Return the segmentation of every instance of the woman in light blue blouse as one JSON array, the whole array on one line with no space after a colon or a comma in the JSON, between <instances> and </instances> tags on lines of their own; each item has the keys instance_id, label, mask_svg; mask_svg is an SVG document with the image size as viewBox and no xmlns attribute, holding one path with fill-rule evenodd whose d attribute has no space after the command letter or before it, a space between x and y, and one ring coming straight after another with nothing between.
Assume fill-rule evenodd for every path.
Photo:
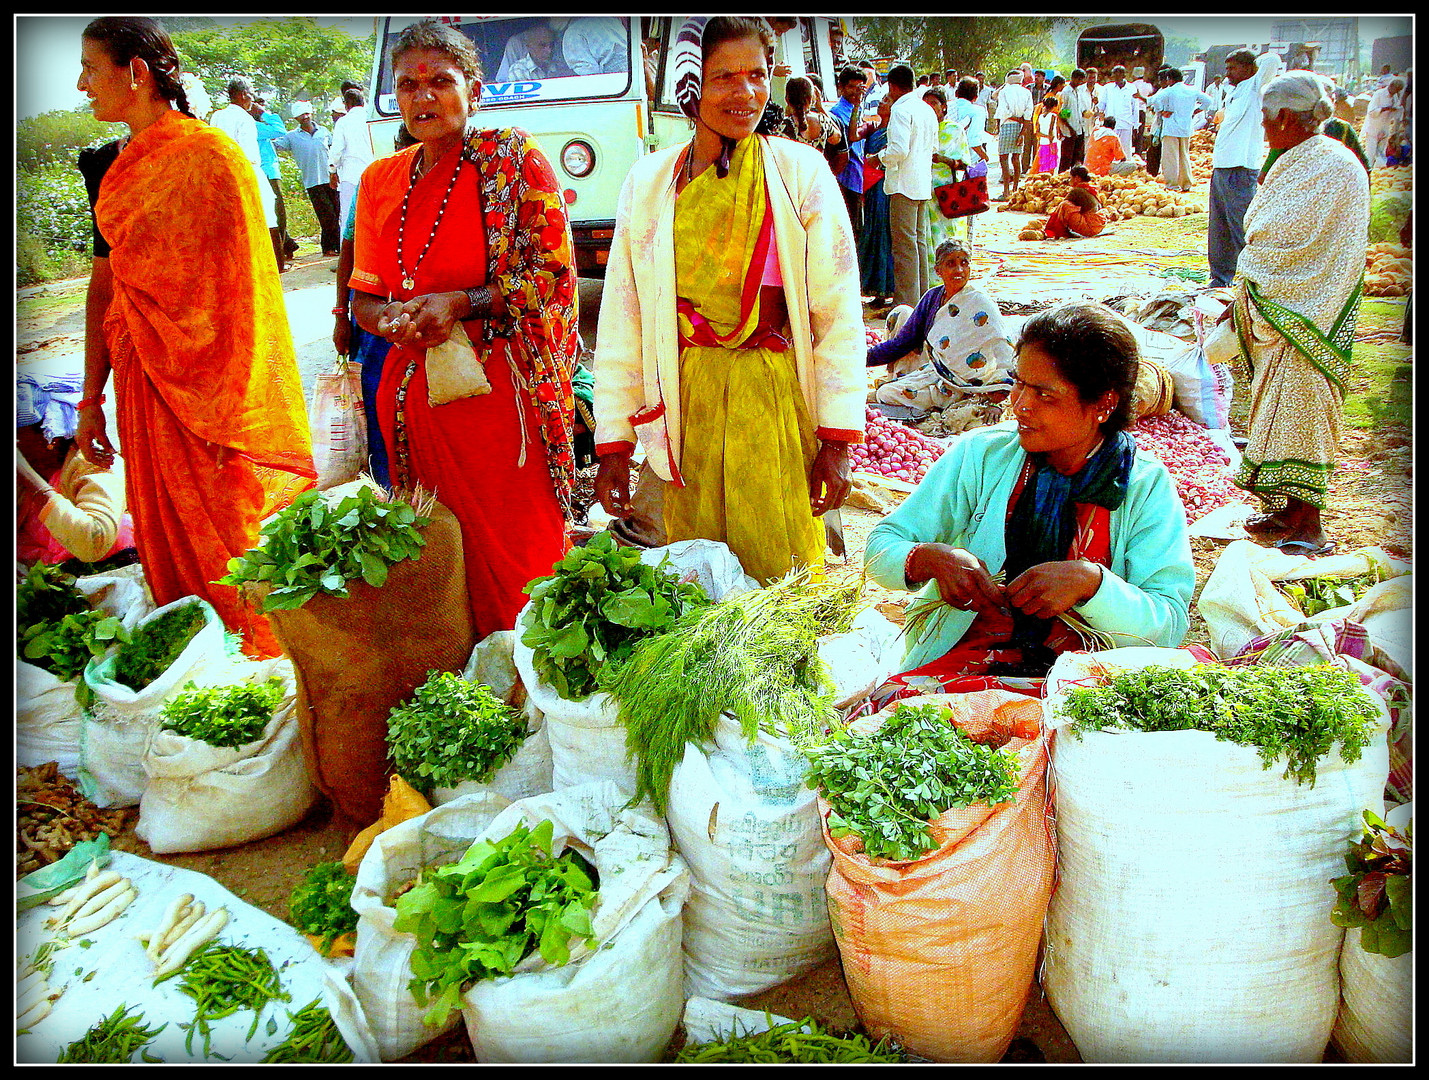
<instances>
[{"instance_id":1,"label":"woman in light blue blouse","mask_svg":"<svg viewBox=\"0 0 1429 1080\"><path fill-rule=\"evenodd\" d=\"M1136 340L1120 317L1101 305L1068 302L1027 321L1020 338L1007 421L960 436L906 501L873 530L864 562L870 576L885 588L914 590L947 603L910 641L903 672L874 693L874 708L913 694L1002 687L1036 694L1057 653L1087 647L1060 615L1071 613L1119 646L1148 644L1175 648L1185 636L1195 579L1184 510L1169 473L1155 457L1139 450L1127 430L1138 363Z\"/></svg>"}]
</instances>

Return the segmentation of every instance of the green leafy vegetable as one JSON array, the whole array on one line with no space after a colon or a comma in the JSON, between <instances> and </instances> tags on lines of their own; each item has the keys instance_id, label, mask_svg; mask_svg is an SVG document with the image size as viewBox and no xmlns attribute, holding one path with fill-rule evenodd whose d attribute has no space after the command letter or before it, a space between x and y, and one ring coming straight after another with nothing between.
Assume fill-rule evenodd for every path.
<instances>
[{"instance_id":1,"label":"green leafy vegetable","mask_svg":"<svg viewBox=\"0 0 1429 1080\"><path fill-rule=\"evenodd\" d=\"M836 720L828 671L817 653L817 641L822 635L846 631L857 608L858 586L841 587L812 582L807 571L794 573L764 589L747 591L713 606L692 609L665 633L639 642L624 663L606 666L599 685L617 700L630 756L636 759L637 799L648 796L657 811L664 813L670 780L688 742L709 743L721 713L728 712L738 720L746 738L752 740L761 729L804 745L822 738L825 729Z\"/></svg>"},{"instance_id":2,"label":"green leafy vegetable","mask_svg":"<svg viewBox=\"0 0 1429 1080\"><path fill-rule=\"evenodd\" d=\"M421 532L431 521L410 503L396 498L386 500L371 488L363 487L333 504L324 493L313 490L299 495L290 506L263 525L261 545L228 562L229 573L218 583L237 586L252 582L265 582L272 588L261 604L262 612L297 609L318 593L348 598L347 582L359 579L376 588L385 584L391 564L418 558L426 541ZM419 504L426 496L413 496Z\"/></svg>"},{"instance_id":3,"label":"green leafy vegetable","mask_svg":"<svg viewBox=\"0 0 1429 1080\"><path fill-rule=\"evenodd\" d=\"M486 782L513 757L528 735L526 717L497 698L488 687L449 672L433 671L409 701L393 709L388 720L389 755L399 775L427 794L435 787L453 787L465 781Z\"/></svg>"},{"instance_id":4,"label":"green leafy vegetable","mask_svg":"<svg viewBox=\"0 0 1429 1080\"><path fill-rule=\"evenodd\" d=\"M356 877L348 873L340 860L315 864L290 895L289 912L291 924L301 933L322 937L322 949L329 949L336 937L356 931L358 916L350 904Z\"/></svg>"},{"instance_id":5,"label":"green leafy vegetable","mask_svg":"<svg viewBox=\"0 0 1429 1080\"><path fill-rule=\"evenodd\" d=\"M296 1014L290 1013L292 1027L287 1039L269 1050L259 1063L346 1063L354 1060L354 1054L345 1042L330 1013L321 1003L321 999L316 999Z\"/></svg>"},{"instance_id":6,"label":"green leafy vegetable","mask_svg":"<svg viewBox=\"0 0 1429 1080\"><path fill-rule=\"evenodd\" d=\"M195 1019L183 1027L187 1032L185 1047L191 1054L193 1034L197 1031L203 1034L205 1058L210 1055L212 1023L241 1010L253 1010L254 1016L246 1038L251 1039L257 1030L262 1009L270 1001L290 1001L290 995L282 989L280 978L262 948L252 951L236 946L225 946L215 940L188 961L183 970L178 990L196 1001Z\"/></svg>"},{"instance_id":7,"label":"green leafy vegetable","mask_svg":"<svg viewBox=\"0 0 1429 1080\"><path fill-rule=\"evenodd\" d=\"M1300 609L1306 616L1312 616L1331 609L1354 604L1372 587L1385 579L1380 573L1373 571L1350 578L1319 577L1279 582L1280 588Z\"/></svg>"},{"instance_id":8,"label":"green leafy vegetable","mask_svg":"<svg viewBox=\"0 0 1429 1080\"><path fill-rule=\"evenodd\" d=\"M1389 826L1378 816L1366 809L1363 816L1367 827L1361 839L1351 842L1344 858L1349 875L1330 881L1338 896L1330 919L1336 926L1361 929L1360 945L1366 951L1392 958L1402 956L1412 949L1412 825L1402 832Z\"/></svg>"},{"instance_id":9,"label":"green leafy vegetable","mask_svg":"<svg viewBox=\"0 0 1429 1080\"><path fill-rule=\"evenodd\" d=\"M537 674L567 700L582 700L597 689L597 675L604 666L622 662L639 641L666 630L686 612L709 602L699 585L683 582L673 573L641 563L639 549L618 546L609 532L602 532L582 546L572 548L554 567L551 575L533 580L523 589L532 598L522 617L522 643L532 648Z\"/></svg>"},{"instance_id":10,"label":"green leafy vegetable","mask_svg":"<svg viewBox=\"0 0 1429 1080\"><path fill-rule=\"evenodd\" d=\"M395 931L413 933L418 941L412 956L409 988L420 1006L432 1005L423 1018L428 1025L439 1026L459 1004L463 989L475 981L510 974L523 958L537 949L548 965L561 966L568 962L573 940L595 945L590 916L597 898L595 869L573 849L552 858L553 823L545 820L532 829L520 824L502 841L476 841L456 863L423 871L414 887L396 899Z\"/></svg>"},{"instance_id":11,"label":"green leafy vegetable","mask_svg":"<svg viewBox=\"0 0 1429 1080\"><path fill-rule=\"evenodd\" d=\"M130 1063L134 1055L150 1044L169 1024L164 1024L157 1028L148 1028L142 1024L143 1015L128 1016L130 1007L120 1004L110 1015L97 1023L81 1038L67 1045L56 1060L59 1064L82 1063ZM150 1057L146 1052L141 1058L148 1063L158 1063L159 1059Z\"/></svg>"},{"instance_id":12,"label":"green leafy vegetable","mask_svg":"<svg viewBox=\"0 0 1429 1080\"><path fill-rule=\"evenodd\" d=\"M63 682L77 681L91 660L104 654L112 644L128 642L131 636L119 620L96 609L88 609L78 613L66 614L59 622L52 624L34 624L23 632L21 652L25 659L49 671Z\"/></svg>"},{"instance_id":13,"label":"green leafy vegetable","mask_svg":"<svg viewBox=\"0 0 1429 1080\"><path fill-rule=\"evenodd\" d=\"M207 622L203 604L196 602L176 607L142 624L131 633L129 642L121 646L116 654L113 675L115 681L136 691L142 690L166 672Z\"/></svg>"},{"instance_id":14,"label":"green leafy vegetable","mask_svg":"<svg viewBox=\"0 0 1429 1080\"><path fill-rule=\"evenodd\" d=\"M715 1042L687 1045L674 1057L677 1063L901 1063L908 1059L888 1038L875 1043L863 1034L836 1035L826 1031L811 1017L774 1026L764 1032L734 1036Z\"/></svg>"},{"instance_id":15,"label":"green leafy vegetable","mask_svg":"<svg viewBox=\"0 0 1429 1080\"><path fill-rule=\"evenodd\" d=\"M259 738L284 696L284 684L280 678L274 677L263 683L251 683L221 687L199 688L190 680L181 691L164 704L161 714L161 728L215 747L232 748L246 746Z\"/></svg>"},{"instance_id":16,"label":"green leafy vegetable","mask_svg":"<svg viewBox=\"0 0 1429 1080\"><path fill-rule=\"evenodd\" d=\"M17 626L23 639L25 630L36 624L50 625L60 622L65 616L89 611L91 606L87 598L75 588L75 578L53 566L36 562L17 586L16 599Z\"/></svg>"},{"instance_id":17,"label":"green leafy vegetable","mask_svg":"<svg viewBox=\"0 0 1429 1080\"><path fill-rule=\"evenodd\" d=\"M1198 730L1212 732L1217 739L1256 748L1267 770L1283 755L1288 759L1284 776L1314 786L1317 762L1338 743L1345 763L1358 761L1378 712L1353 674L1324 664L1289 668L1203 664L1188 670L1156 666L1118 672L1103 679L1100 685L1078 687L1067 693L1064 711L1072 720L1068 732L1079 737L1082 731L1115 728L1145 731Z\"/></svg>"},{"instance_id":18,"label":"green leafy vegetable","mask_svg":"<svg viewBox=\"0 0 1429 1080\"><path fill-rule=\"evenodd\" d=\"M951 711L939 705L910 706L898 705L877 731L860 733L844 727L826 745L806 751L811 762L810 783L822 787L832 808L827 821L832 837L859 836L867 856L902 861L918 859L936 848L928 823L947 810L982 803L994 805L1010 801L1016 796L1018 768L1015 756L1008 750L975 742L948 720Z\"/></svg>"}]
</instances>

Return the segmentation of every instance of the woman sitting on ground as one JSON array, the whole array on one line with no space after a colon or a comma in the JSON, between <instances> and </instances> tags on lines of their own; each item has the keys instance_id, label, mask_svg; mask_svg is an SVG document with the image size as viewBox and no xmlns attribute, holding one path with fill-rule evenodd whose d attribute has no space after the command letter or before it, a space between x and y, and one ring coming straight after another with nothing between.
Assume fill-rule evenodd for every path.
<instances>
[{"instance_id":1,"label":"woman sitting on ground","mask_svg":"<svg viewBox=\"0 0 1429 1080\"><path fill-rule=\"evenodd\" d=\"M1062 203L1050 215L1044 227L1044 235L1046 239L1084 238L1097 236L1105 229L1106 221L1097 198L1087 186L1073 186Z\"/></svg>"},{"instance_id":2,"label":"woman sitting on ground","mask_svg":"<svg viewBox=\"0 0 1429 1080\"><path fill-rule=\"evenodd\" d=\"M1116 132L1116 119L1108 115L1101 127L1097 129L1091 138L1086 153L1086 164L1090 172L1098 176L1119 175L1132 172L1144 165L1143 161L1135 156L1128 158Z\"/></svg>"},{"instance_id":3,"label":"woman sitting on ground","mask_svg":"<svg viewBox=\"0 0 1429 1080\"><path fill-rule=\"evenodd\" d=\"M903 671L874 692L874 710L902 697L931 692L961 692L998 686L1036 694L1057 653L1087 647L1060 616L1070 613L1118 646L1145 644L1175 648L1185 636L1195 576L1183 507L1165 465L1137 447L1127 428L1138 365L1138 347L1124 320L1102 305L1073 302L1037 314L1026 322L1018 345L1010 421L959 437L908 498L870 533L864 563L870 578L887 589L921 589L920 601L946 603L911 636Z\"/></svg>"},{"instance_id":4,"label":"woman sitting on ground","mask_svg":"<svg viewBox=\"0 0 1429 1080\"><path fill-rule=\"evenodd\" d=\"M954 433L997 421L1012 384L1013 349L995 301L981 289L970 285L971 261L969 245L955 238L940 243L935 254L935 272L942 282L928 291L915 308L900 307L889 315L890 326L898 327L888 340L868 350L867 366L888 365L894 374L903 376L879 387L874 396L878 402L942 410L943 430Z\"/></svg>"}]
</instances>

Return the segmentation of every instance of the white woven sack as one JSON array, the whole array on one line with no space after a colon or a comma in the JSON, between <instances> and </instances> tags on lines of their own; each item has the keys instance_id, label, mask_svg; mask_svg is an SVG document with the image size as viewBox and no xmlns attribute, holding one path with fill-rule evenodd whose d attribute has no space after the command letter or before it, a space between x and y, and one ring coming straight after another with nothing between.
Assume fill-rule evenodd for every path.
<instances>
[{"instance_id":1,"label":"white woven sack","mask_svg":"<svg viewBox=\"0 0 1429 1080\"><path fill-rule=\"evenodd\" d=\"M690 886L684 860L672 851L666 826L646 809L625 807L627 796L614 784L597 782L516 802L494 819L482 835L492 839L506 836L519 822L532 826L547 819L554 823L553 853L573 846L596 866L599 896L591 918L598 947L574 946L569 964L550 968L535 951L509 977L474 983L463 996L463 1015L477 1060L483 1063L575 1063L604 1064L657 1061L679 1022L684 1000L681 991L681 909Z\"/></svg>"},{"instance_id":2,"label":"white woven sack","mask_svg":"<svg viewBox=\"0 0 1429 1080\"><path fill-rule=\"evenodd\" d=\"M1353 928L1346 932L1340 959L1341 991L1342 1000L1332 1039L1348 1061L1355 1063L1408 1063L1412 1062L1413 998L1413 950L1395 958L1367 952L1361 947L1361 929ZM1412 803L1395 808L1385 815L1386 823L1401 829L1412 819Z\"/></svg>"},{"instance_id":3,"label":"white woven sack","mask_svg":"<svg viewBox=\"0 0 1429 1080\"><path fill-rule=\"evenodd\" d=\"M487 789L513 801L552 791L552 757L547 725L536 709L527 711L528 723L535 725L511 759L486 782L467 781L451 787L434 787L431 799L433 806L448 804L458 798ZM531 713L535 713L536 719L531 719Z\"/></svg>"},{"instance_id":4,"label":"white woven sack","mask_svg":"<svg viewBox=\"0 0 1429 1080\"><path fill-rule=\"evenodd\" d=\"M167 670L140 692L96 674L97 663L92 663L83 676L96 697L90 714L83 719L80 744L80 786L84 794L99 807L137 806L148 783L142 759L164 703L190 681L199 686L224 685L236 662L226 652L223 624L211 606L193 596L162 606L140 620L137 626L145 625L174 608L197 602L203 607L207 621Z\"/></svg>"},{"instance_id":5,"label":"white woven sack","mask_svg":"<svg viewBox=\"0 0 1429 1080\"><path fill-rule=\"evenodd\" d=\"M874 608L870 606L857 614L848 633L823 637L818 644L818 656L827 664L834 687L834 708L844 709L867 698L869 694L899 668L902 657L901 629Z\"/></svg>"},{"instance_id":6,"label":"white woven sack","mask_svg":"<svg viewBox=\"0 0 1429 1080\"><path fill-rule=\"evenodd\" d=\"M837 950L829 920L825 887L832 860L822 838L816 792L804 783L808 763L789 742L760 733L752 746L745 739L737 721L723 715L716 728L714 749L706 750L689 743L670 783L667 818L677 846L690 867L693 885L684 920L686 994L725 1000L769 989L832 958Z\"/></svg>"},{"instance_id":7,"label":"white woven sack","mask_svg":"<svg viewBox=\"0 0 1429 1080\"><path fill-rule=\"evenodd\" d=\"M746 1009L723 1002L693 995L687 1002L682 1020L687 1045L719 1042L734 1038L759 1034L793 1021L788 1018L760 1010Z\"/></svg>"},{"instance_id":8,"label":"white woven sack","mask_svg":"<svg viewBox=\"0 0 1429 1080\"><path fill-rule=\"evenodd\" d=\"M357 871L351 904L358 917L351 981L363 1009L382 1062L400 1059L457 1025L461 1018L454 1010L441 1027L427 1027L421 1020L427 1009L417 1005L407 985L412 977L410 962L416 939L412 934L394 930L396 911L389 900L394 891L412 880L424 866L455 861L509 801L490 791L468 796L397 825L376 836Z\"/></svg>"},{"instance_id":9,"label":"white woven sack","mask_svg":"<svg viewBox=\"0 0 1429 1080\"><path fill-rule=\"evenodd\" d=\"M1388 773L1387 718L1381 711L1380 725L1357 763L1347 765L1334 750L1319 761L1313 789L1282 777L1283 761L1265 770L1255 749L1217 740L1210 732L1088 732L1079 739L1057 731L1052 752L1059 846L1059 881L1047 918L1042 985L1054 1010L1087 1062L1313 1062L1322 1059L1339 1003L1338 961L1343 933L1328 918L1327 881L1343 872L1344 845L1359 834L1362 810L1383 811L1382 791ZM1192 666L1195 659L1177 650L1137 648L1060 657L1048 679L1048 724L1057 729L1068 723L1060 708L1070 683L1101 667Z\"/></svg>"},{"instance_id":10,"label":"white woven sack","mask_svg":"<svg viewBox=\"0 0 1429 1080\"><path fill-rule=\"evenodd\" d=\"M290 660L280 658L247 665L240 682L261 682L275 675L284 680L285 694L259 739L242 747L220 748L162 729L154 730L142 762L149 780L141 799L136 834L158 854L208 850L246 843L274 835L303 819L318 794L306 774L296 713L296 688Z\"/></svg>"}]
</instances>

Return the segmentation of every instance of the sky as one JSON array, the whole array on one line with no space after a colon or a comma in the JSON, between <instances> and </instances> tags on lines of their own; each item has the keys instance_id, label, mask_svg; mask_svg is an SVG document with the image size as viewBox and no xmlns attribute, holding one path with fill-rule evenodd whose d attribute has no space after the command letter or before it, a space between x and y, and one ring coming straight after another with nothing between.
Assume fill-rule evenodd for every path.
<instances>
[{"instance_id":1,"label":"sky","mask_svg":"<svg viewBox=\"0 0 1429 1080\"><path fill-rule=\"evenodd\" d=\"M20 16L16 17L16 98L18 119L54 109L69 109L84 103L84 96L74 88L79 74L79 40L82 29L93 16ZM1239 41L1270 41L1272 23L1294 15L1244 16L1164 17L1143 15L1108 17L1107 21L1151 21L1169 35L1201 38L1202 47ZM1411 33L1412 22L1408 16L1360 16L1360 41ZM371 30L370 16L341 18L319 17L319 23L345 27L356 36L365 37ZM244 22L259 21L263 16L235 16L223 21Z\"/></svg>"}]
</instances>

